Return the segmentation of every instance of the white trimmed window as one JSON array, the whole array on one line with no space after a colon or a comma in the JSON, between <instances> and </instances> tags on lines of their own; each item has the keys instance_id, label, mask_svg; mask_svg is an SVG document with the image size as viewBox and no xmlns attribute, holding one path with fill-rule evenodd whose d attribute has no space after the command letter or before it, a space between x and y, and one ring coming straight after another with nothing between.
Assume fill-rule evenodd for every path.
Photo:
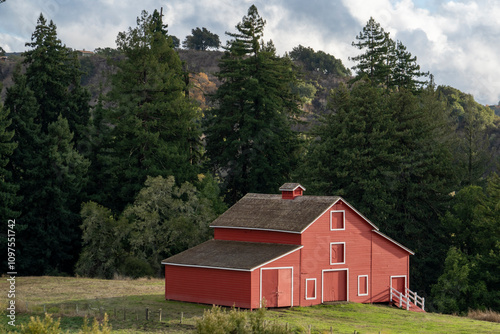
<instances>
[{"instance_id":1,"label":"white trimmed window","mask_svg":"<svg viewBox=\"0 0 500 334\"><path fill-rule=\"evenodd\" d=\"M340 230L345 230L345 211L343 210L334 210L330 211L330 229L331 231Z\"/></svg>"},{"instance_id":2,"label":"white trimmed window","mask_svg":"<svg viewBox=\"0 0 500 334\"><path fill-rule=\"evenodd\" d=\"M330 243L330 263L331 265L338 264L345 264L345 242L333 242L335 243Z\"/></svg>"},{"instance_id":3,"label":"white trimmed window","mask_svg":"<svg viewBox=\"0 0 500 334\"><path fill-rule=\"evenodd\" d=\"M367 296L368 294L368 275L358 275L358 296Z\"/></svg>"},{"instance_id":4,"label":"white trimmed window","mask_svg":"<svg viewBox=\"0 0 500 334\"><path fill-rule=\"evenodd\" d=\"M316 295L317 288L316 283L316 278L309 278L311 279L306 279L305 283L306 287L306 294L305 299L308 300L313 300L317 298Z\"/></svg>"}]
</instances>

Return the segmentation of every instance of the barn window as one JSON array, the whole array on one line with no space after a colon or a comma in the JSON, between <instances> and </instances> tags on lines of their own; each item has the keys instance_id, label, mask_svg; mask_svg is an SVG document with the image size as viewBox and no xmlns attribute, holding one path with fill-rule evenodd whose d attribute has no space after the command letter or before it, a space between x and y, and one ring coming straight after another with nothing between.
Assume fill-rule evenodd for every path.
<instances>
[{"instance_id":1,"label":"barn window","mask_svg":"<svg viewBox=\"0 0 500 334\"><path fill-rule=\"evenodd\" d=\"M341 210L334 210L330 212L330 230L334 231L335 230L345 230L345 211Z\"/></svg>"},{"instance_id":2,"label":"barn window","mask_svg":"<svg viewBox=\"0 0 500 334\"><path fill-rule=\"evenodd\" d=\"M340 242L336 243L330 243L330 264L345 264L345 243L343 242Z\"/></svg>"},{"instance_id":3,"label":"barn window","mask_svg":"<svg viewBox=\"0 0 500 334\"><path fill-rule=\"evenodd\" d=\"M312 300L317 298L316 295L316 279L314 278L310 279L306 279L306 297L305 295L306 300Z\"/></svg>"},{"instance_id":4,"label":"barn window","mask_svg":"<svg viewBox=\"0 0 500 334\"><path fill-rule=\"evenodd\" d=\"M358 296L367 296L368 294L368 275L359 275L358 278Z\"/></svg>"}]
</instances>

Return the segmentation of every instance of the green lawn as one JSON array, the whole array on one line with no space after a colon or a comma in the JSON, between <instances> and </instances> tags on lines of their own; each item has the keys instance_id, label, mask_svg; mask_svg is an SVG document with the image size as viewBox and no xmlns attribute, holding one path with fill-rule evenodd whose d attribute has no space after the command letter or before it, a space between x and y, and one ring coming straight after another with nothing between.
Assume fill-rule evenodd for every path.
<instances>
[{"instance_id":1,"label":"green lawn","mask_svg":"<svg viewBox=\"0 0 500 334\"><path fill-rule=\"evenodd\" d=\"M75 334L83 323L83 316L100 318L104 312L108 313L114 333L188 333L194 331L196 321L210 306L164 300L164 281L160 279L120 280L106 280L60 277L18 277L16 283L16 303L18 307L16 317L16 327L6 325L9 319L3 314L1 325L14 332L18 330L21 323L27 323L32 315L43 317L44 310L52 314L54 318L61 318L61 328ZM269 321L288 323L289 327L305 333L310 327L312 333L330 333L330 328L337 333L384 333L500 333L500 324L473 320L468 318L428 313L416 313L381 305L368 305L352 303L340 303L333 305L323 305L311 307L299 307L268 310L267 315ZM9 291L5 277L0 283L0 290ZM5 292L2 306L3 310L8 300ZM146 309L149 309L149 320L146 320ZM158 317L161 308L162 322Z\"/></svg>"}]
</instances>

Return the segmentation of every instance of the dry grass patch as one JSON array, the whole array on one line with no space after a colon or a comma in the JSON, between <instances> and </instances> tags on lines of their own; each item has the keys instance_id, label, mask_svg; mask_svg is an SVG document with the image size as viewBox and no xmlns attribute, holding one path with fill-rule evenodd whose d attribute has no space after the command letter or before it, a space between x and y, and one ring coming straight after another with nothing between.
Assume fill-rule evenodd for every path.
<instances>
[{"instance_id":1,"label":"dry grass patch","mask_svg":"<svg viewBox=\"0 0 500 334\"><path fill-rule=\"evenodd\" d=\"M126 296L131 296L164 294L164 279L145 279L131 280L127 279L109 280L84 278L64 277L45 277L16 277L16 299L19 300L37 304L44 303L55 303L82 300L88 300L103 299ZM8 282L4 279L0 281L0 291L8 291L7 286Z\"/></svg>"},{"instance_id":2,"label":"dry grass patch","mask_svg":"<svg viewBox=\"0 0 500 334\"><path fill-rule=\"evenodd\" d=\"M500 323L500 313L498 312L493 311L490 309L485 311L479 310L469 310L467 317L477 320L487 321Z\"/></svg>"}]
</instances>

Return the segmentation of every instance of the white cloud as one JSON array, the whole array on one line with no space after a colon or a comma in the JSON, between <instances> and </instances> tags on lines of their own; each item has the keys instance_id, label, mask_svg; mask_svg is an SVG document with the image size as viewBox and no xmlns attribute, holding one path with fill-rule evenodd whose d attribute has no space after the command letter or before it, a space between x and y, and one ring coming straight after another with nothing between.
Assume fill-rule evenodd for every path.
<instances>
[{"instance_id":1,"label":"white cloud","mask_svg":"<svg viewBox=\"0 0 500 334\"><path fill-rule=\"evenodd\" d=\"M311 0L212 0L169 0L144 0L139 2L110 0L26 0L22 1L10 1L0 4L0 45L9 52L26 50L24 44L29 41L40 12L56 23L60 39L69 47L91 50L98 47L115 47L116 35L134 25L143 8L151 13L155 9L162 7L170 32L182 41L195 27L205 27L219 36L223 42L226 38L225 31L235 32L235 26L247 12L250 5L255 3L261 16L267 21L265 39L272 39L281 55L299 44L327 52L342 60L346 66L351 66L347 58L358 53L351 43L371 16L395 39L400 39L417 58L423 70L433 73L438 84L450 85L473 95L482 103L496 103L500 97L500 60L500 44L497 39L500 34L500 2L496 0Z\"/></svg>"}]
</instances>

